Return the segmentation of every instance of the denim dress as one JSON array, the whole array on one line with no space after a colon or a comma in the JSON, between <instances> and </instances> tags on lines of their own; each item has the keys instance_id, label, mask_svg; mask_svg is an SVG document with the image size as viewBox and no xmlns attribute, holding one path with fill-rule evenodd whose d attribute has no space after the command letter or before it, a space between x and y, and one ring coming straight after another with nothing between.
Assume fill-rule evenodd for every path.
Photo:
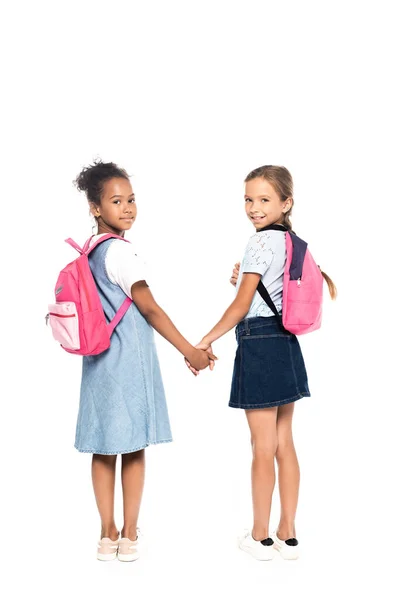
<instances>
[{"instance_id":1,"label":"denim dress","mask_svg":"<svg viewBox=\"0 0 400 600\"><path fill-rule=\"evenodd\" d=\"M135 452L153 444L172 441L168 412L162 379L155 345L153 329L141 314L133 302L130 307L112 334L110 348L99 355L83 357L83 363L79 411L76 430L75 448L81 452L112 455ZM110 239L95 248L89 256L89 261L97 286L106 318L110 321L127 296L119 286L110 281L106 273L105 259L109 246L114 240Z\"/></svg>"}]
</instances>

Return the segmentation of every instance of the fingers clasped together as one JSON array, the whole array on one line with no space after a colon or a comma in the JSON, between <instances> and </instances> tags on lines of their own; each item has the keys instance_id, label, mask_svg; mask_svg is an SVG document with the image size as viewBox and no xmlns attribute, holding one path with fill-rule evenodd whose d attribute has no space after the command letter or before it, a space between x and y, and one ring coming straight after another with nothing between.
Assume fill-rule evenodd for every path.
<instances>
[{"instance_id":1,"label":"fingers clasped together","mask_svg":"<svg viewBox=\"0 0 400 600\"><path fill-rule=\"evenodd\" d=\"M201 341L195 348L193 354L190 358L185 357L185 362L188 367L196 377L200 371L208 367L213 370L215 363L218 359L213 353L212 346L206 342Z\"/></svg>"}]
</instances>

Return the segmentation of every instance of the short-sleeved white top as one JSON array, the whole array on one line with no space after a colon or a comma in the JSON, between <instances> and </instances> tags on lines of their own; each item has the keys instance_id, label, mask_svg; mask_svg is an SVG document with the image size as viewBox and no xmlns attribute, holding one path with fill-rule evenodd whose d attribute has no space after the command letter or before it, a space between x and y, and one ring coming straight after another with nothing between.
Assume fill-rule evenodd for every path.
<instances>
[{"instance_id":1,"label":"short-sleeved white top","mask_svg":"<svg viewBox=\"0 0 400 600\"><path fill-rule=\"evenodd\" d=\"M107 275L111 282L119 286L129 298L131 295L131 288L133 284L139 281L146 280L146 266L143 260L137 255L133 245L124 241L119 239L114 239L110 245L106 254L105 264ZM106 234L101 234L93 237L91 241L91 245L96 241Z\"/></svg>"},{"instance_id":2,"label":"short-sleeved white top","mask_svg":"<svg viewBox=\"0 0 400 600\"><path fill-rule=\"evenodd\" d=\"M261 280L268 291L278 311L282 312L283 277L286 259L285 231L267 230L268 231L258 232L253 235L248 242L240 268L236 289L237 294L244 273L257 273L261 275ZM269 317L274 315L262 298L260 294L256 291L251 304L250 309L245 318L260 317Z\"/></svg>"}]
</instances>

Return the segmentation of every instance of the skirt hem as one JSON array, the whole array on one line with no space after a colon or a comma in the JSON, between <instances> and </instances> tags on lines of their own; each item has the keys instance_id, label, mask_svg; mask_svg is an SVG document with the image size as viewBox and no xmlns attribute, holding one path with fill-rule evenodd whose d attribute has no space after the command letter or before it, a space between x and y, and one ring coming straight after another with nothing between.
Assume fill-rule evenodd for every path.
<instances>
[{"instance_id":1,"label":"skirt hem","mask_svg":"<svg viewBox=\"0 0 400 600\"><path fill-rule=\"evenodd\" d=\"M235 408L248 409L258 409L274 407L281 406L290 403L294 402L304 397L309 397L312 395L309 393L301 393L293 397L285 400L267 403L262 404L240 405L235 403L229 402L229 407Z\"/></svg>"}]
</instances>

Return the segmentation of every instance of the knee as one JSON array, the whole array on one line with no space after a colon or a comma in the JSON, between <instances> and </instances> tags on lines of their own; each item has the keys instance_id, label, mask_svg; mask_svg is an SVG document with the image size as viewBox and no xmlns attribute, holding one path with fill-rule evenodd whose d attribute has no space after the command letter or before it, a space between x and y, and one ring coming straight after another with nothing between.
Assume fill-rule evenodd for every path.
<instances>
[{"instance_id":1,"label":"knee","mask_svg":"<svg viewBox=\"0 0 400 600\"><path fill-rule=\"evenodd\" d=\"M111 462L117 459L117 455L105 454L98 454L94 453L93 455L93 459L98 460L100 460L104 462Z\"/></svg>"},{"instance_id":2,"label":"knee","mask_svg":"<svg viewBox=\"0 0 400 600\"><path fill-rule=\"evenodd\" d=\"M252 439L251 442L253 455L253 459L270 459L274 457L276 453L277 449L277 438L267 439L260 440Z\"/></svg>"},{"instance_id":3,"label":"knee","mask_svg":"<svg viewBox=\"0 0 400 600\"><path fill-rule=\"evenodd\" d=\"M93 464L99 464L112 467L116 465L117 455L109 455L93 454L92 460Z\"/></svg>"},{"instance_id":4,"label":"knee","mask_svg":"<svg viewBox=\"0 0 400 600\"><path fill-rule=\"evenodd\" d=\"M144 461L145 457L145 451L146 450L142 449L141 450L129 453L123 454L122 457L122 463L125 464L125 463L140 462Z\"/></svg>"},{"instance_id":5,"label":"knee","mask_svg":"<svg viewBox=\"0 0 400 600\"><path fill-rule=\"evenodd\" d=\"M276 456L277 460L281 459L288 455L294 451L294 447L293 440L290 436L285 438L278 438L277 446L276 451Z\"/></svg>"}]
</instances>

